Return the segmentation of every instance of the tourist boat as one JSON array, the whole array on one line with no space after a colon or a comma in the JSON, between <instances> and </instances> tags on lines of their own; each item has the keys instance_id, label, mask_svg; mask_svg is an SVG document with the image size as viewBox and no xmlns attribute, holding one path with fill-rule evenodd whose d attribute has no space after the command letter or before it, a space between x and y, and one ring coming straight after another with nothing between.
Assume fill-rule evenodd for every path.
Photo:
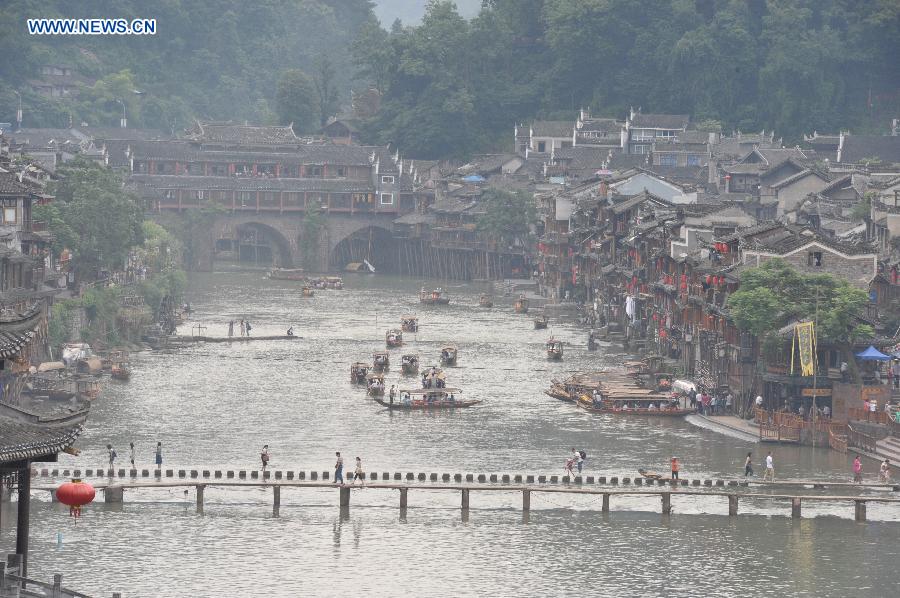
<instances>
[{"instance_id":1,"label":"tourist boat","mask_svg":"<svg viewBox=\"0 0 900 598\"><path fill-rule=\"evenodd\" d=\"M403 344L402 333L400 330L394 329L389 329L386 333L385 340L386 338L386 346L389 348L398 347Z\"/></svg>"},{"instance_id":2,"label":"tourist boat","mask_svg":"<svg viewBox=\"0 0 900 598\"><path fill-rule=\"evenodd\" d=\"M75 382L76 394L83 398L90 400L96 399L100 393L100 383L96 378L89 376L76 376L74 379Z\"/></svg>"},{"instance_id":3,"label":"tourist boat","mask_svg":"<svg viewBox=\"0 0 900 598\"><path fill-rule=\"evenodd\" d=\"M305 285L302 289L302 296L305 297L313 297L314 295L314 290L310 287Z\"/></svg>"},{"instance_id":4,"label":"tourist boat","mask_svg":"<svg viewBox=\"0 0 900 598\"><path fill-rule=\"evenodd\" d=\"M369 364L361 362L356 362L351 365L350 372L351 383L353 384L360 385L365 384L367 375L371 366Z\"/></svg>"},{"instance_id":5,"label":"tourist boat","mask_svg":"<svg viewBox=\"0 0 900 598\"><path fill-rule=\"evenodd\" d=\"M481 400L464 400L457 397L462 391L456 388L442 388L438 389L401 389L397 400L391 400L387 401L376 396L375 401L383 406L393 410L415 410L448 409L471 407L482 402Z\"/></svg>"},{"instance_id":6,"label":"tourist boat","mask_svg":"<svg viewBox=\"0 0 900 598\"><path fill-rule=\"evenodd\" d=\"M528 313L529 306L528 299L524 295L520 295L514 303L514 309L515 313L523 314Z\"/></svg>"},{"instance_id":7,"label":"tourist boat","mask_svg":"<svg viewBox=\"0 0 900 598\"><path fill-rule=\"evenodd\" d=\"M446 346L441 349L441 364L451 366L455 366L457 362L458 353L458 349L454 346Z\"/></svg>"},{"instance_id":8,"label":"tourist boat","mask_svg":"<svg viewBox=\"0 0 900 598\"><path fill-rule=\"evenodd\" d=\"M341 277L327 276L323 278L326 288L334 289L339 290L343 289L343 281Z\"/></svg>"},{"instance_id":9,"label":"tourist boat","mask_svg":"<svg viewBox=\"0 0 900 598\"><path fill-rule=\"evenodd\" d=\"M548 359L560 361L563 357L563 344L562 342L551 337L546 343L546 350Z\"/></svg>"},{"instance_id":10,"label":"tourist boat","mask_svg":"<svg viewBox=\"0 0 900 598\"><path fill-rule=\"evenodd\" d=\"M575 374L563 381L553 380L550 388L543 392L553 398L567 402L576 402L579 396L583 395L592 396L595 391L600 391L601 385L601 379L605 374L605 372L588 372Z\"/></svg>"},{"instance_id":11,"label":"tourist boat","mask_svg":"<svg viewBox=\"0 0 900 598\"><path fill-rule=\"evenodd\" d=\"M381 373L371 373L367 375L366 380L367 394L374 396L380 396L384 395L385 387L384 375Z\"/></svg>"},{"instance_id":12,"label":"tourist boat","mask_svg":"<svg viewBox=\"0 0 900 598\"><path fill-rule=\"evenodd\" d=\"M126 381L130 379L131 372L130 365L127 360L127 355L123 352L115 352L118 353L110 358L112 363L110 371L111 378L122 381Z\"/></svg>"},{"instance_id":13,"label":"tourist boat","mask_svg":"<svg viewBox=\"0 0 900 598\"><path fill-rule=\"evenodd\" d=\"M306 277L303 269L275 268L269 272L268 276L270 279L279 280L304 281Z\"/></svg>"},{"instance_id":14,"label":"tourist boat","mask_svg":"<svg viewBox=\"0 0 900 598\"><path fill-rule=\"evenodd\" d=\"M545 329L548 327L549 321L548 317L546 315L542 315L535 318L534 323L534 329L538 330L539 329Z\"/></svg>"},{"instance_id":15,"label":"tourist boat","mask_svg":"<svg viewBox=\"0 0 900 598\"><path fill-rule=\"evenodd\" d=\"M375 352L373 355L373 367L374 371L379 372L383 372L388 370L390 365L389 360L389 354L386 352Z\"/></svg>"},{"instance_id":16,"label":"tourist boat","mask_svg":"<svg viewBox=\"0 0 900 598\"><path fill-rule=\"evenodd\" d=\"M423 287L420 291L420 303L428 305L447 305L451 300L443 295L443 291L440 287L429 292Z\"/></svg>"},{"instance_id":17,"label":"tourist boat","mask_svg":"<svg viewBox=\"0 0 900 598\"><path fill-rule=\"evenodd\" d=\"M486 294L482 294L479 300L479 306L485 308L493 308L493 302L492 297Z\"/></svg>"},{"instance_id":18,"label":"tourist boat","mask_svg":"<svg viewBox=\"0 0 900 598\"><path fill-rule=\"evenodd\" d=\"M415 316L403 316L401 319L401 327L403 331L407 332L416 333L418 330L418 318Z\"/></svg>"},{"instance_id":19,"label":"tourist boat","mask_svg":"<svg viewBox=\"0 0 900 598\"><path fill-rule=\"evenodd\" d=\"M693 409L682 407L677 399L665 394L658 394L642 396L618 397L610 397L602 394L594 400L591 395L584 394L578 397L576 404L587 411L600 414L654 416L666 416L673 417L682 416L694 413Z\"/></svg>"},{"instance_id":20,"label":"tourist boat","mask_svg":"<svg viewBox=\"0 0 900 598\"><path fill-rule=\"evenodd\" d=\"M419 368L419 359L418 355L410 354L401 356L401 368L404 375L417 375Z\"/></svg>"}]
</instances>

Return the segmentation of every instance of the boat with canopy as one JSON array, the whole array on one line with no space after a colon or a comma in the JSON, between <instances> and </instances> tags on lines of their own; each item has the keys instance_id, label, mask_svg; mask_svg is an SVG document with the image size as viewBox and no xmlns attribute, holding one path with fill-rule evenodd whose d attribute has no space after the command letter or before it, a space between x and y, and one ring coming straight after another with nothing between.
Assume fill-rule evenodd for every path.
<instances>
[{"instance_id":1,"label":"boat with canopy","mask_svg":"<svg viewBox=\"0 0 900 598\"><path fill-rule=\"evenodd\" d=\"M396 400L386 400L382 397L375 397L376 402L392 410L430 410L464 408L473 406L482 402L481 400L462 399L458 396L462 393L461 389L445 387L438 389L401 389Z\"/></svg>"}]
</instances>

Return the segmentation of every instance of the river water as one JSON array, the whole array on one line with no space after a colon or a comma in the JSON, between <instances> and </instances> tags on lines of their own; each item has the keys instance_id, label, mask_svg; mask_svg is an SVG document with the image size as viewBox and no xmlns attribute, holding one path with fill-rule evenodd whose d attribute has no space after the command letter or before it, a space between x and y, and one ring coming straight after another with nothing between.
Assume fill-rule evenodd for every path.
<instances>
[{"instance_id":1,"label":"river water","mask_svg":"<svg viewBox=\"0 0 900 598\"><path fill-rule=\"evenodd\" d=\"M736 477L749 450L761 461L763 447L696 427L681 419L596 417L543 395L550 381L575 371L614 366L628 357L609 348L587 353L584 333L575 326L555 323L550 331L534 331L531 317L512 313L512 297L496 297L493 311L476 307L484 284L443 283L453 302L448 307L421 307L416 300L422 280L350 275L343 291L317 291L313 298L301 298L298 283L266 280L260 271L223 271L193 276L188 296L196 312L179 333L201 324L208 336L225 336L229 319L249 318L255 336L282 334L290 324L301 340L197 345L169 352L147 352L134 356L130 383L107 382L79 442L81 457L61 456L60 466L86 468L104 465L106 442L114 445L124 468L130 441L137 446L137 467L151 468L156 441L163 442L165 468L253 469L263 444L270 444L272 469L329 471L335 450L342 451L349 469L358 454L369 472L559 474L571 446L587 451L586 475L634 475L638 467L663 470L673 454L681 458L683 478ZM659 596L892 596L898 594L898 578L892 566L900 556L900 507L869 503L869 524L854 524L850 504L804 504L803 520L792 522L786 502L742 500L740 517L728 518L726 501L674 496L674 516L660 516L658 497L614 498L610 515L600 514L599 497L533 494L531 516L523 520L520 494L473 493L469 520L461 520L457 493L410 493L407 515L401 520L396 490L355 489L348 514L339 512L335 490L283 490L280 518L271 517L271 490L209 488L204 516L194 512L193 498L174 488L126 492L125 505L92 504L75 528L62 507L50 503L46 491L33 493L30 569L33 577L64 573L65 585L101 597L120 590L124 597L399 595L432 596L534 595ZM420 316L419 334L404 333L405 348L395 351L387 384L415 384L399 377L399 354L417 351L423 364L436 363L442 343L454 342L460 349L459 366L448 370L450 383L484 404L451 413L387 413L349 382L349 364L384 348L384 331L410 312ZM781 446L774 451L779 478L848 479L849 458L829 450ZM569 343L562 363L547 362L542 346L550 333ZM4 505L0 550L14 546L13 505Z\"/></svg>"}]
</instances>

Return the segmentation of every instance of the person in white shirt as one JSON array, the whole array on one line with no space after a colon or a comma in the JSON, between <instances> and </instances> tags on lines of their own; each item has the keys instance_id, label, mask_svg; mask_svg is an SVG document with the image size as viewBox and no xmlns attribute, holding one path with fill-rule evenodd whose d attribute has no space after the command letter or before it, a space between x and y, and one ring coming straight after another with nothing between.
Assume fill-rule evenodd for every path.
<instances>
[{"instance_id":1,"label":"person in white shirt","mask_svg":"<svg viewBox=\"0 0 900 598\"><path fill-rule=\"evenodd\" d=\"M831 414L831 408L827 405L823 407L823 411L824 417L829 418L830 418Z\"/></svg>"},{"instance_id":2,"label":"person in white shirt","mask_svg":"<svg viewBox=\"0 0 900 598\"><path fill-rule=\"evenodd\" d=\"M763 397L760 395L758 395L755 400L756 407L760 409L762 409L763 403Z\"/></svg>"},{"instance_id":3,"label":"person in white shirt","mask_svg":"<svg viewBox=\"0 0 900 598\"><path fill-rule=\"evenodd\" d=\"M774 463L773 458L771 452L769 452L765 460L766 470L763 477L763 481L766 481L771 475L771 481L774 482L775 480Z\"/></svg>"},{"instance_id":4,"label":"person in white shirt","mask_svg":"<svg viewBox=\"0 0 900 598\"><path fill-rule=\"evenodd\" d=\"M871 401L869 405L869 409L871 413L875 413L877 409L877 401L873 400L874 401Z\"/></svg>"}]
</instances>

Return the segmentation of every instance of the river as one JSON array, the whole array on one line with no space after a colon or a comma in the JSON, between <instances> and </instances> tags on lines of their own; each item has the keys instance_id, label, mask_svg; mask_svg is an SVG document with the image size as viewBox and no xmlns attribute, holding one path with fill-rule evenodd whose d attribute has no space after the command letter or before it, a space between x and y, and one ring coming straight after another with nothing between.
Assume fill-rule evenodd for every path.
<instances>
[{"instance_id":1,"label":"river","mask_svg":"<svg viewBox=\"0 0 900 598\"><path fill-rule=\"evenodd\" d=\"M496 297L492 311L477 307L483 284L443 283L453 302L447 307L421 307L416 300L422 280L350 275L343 290L317 291L313 298L301 298L298 283L267 280L261 271L222 271L192 277L188 296L196 313L179 330L184 335L200 324L210 336L224 336L229 319L249 318L255 335L281 334L292 324L300 340L196 345L173 351L135 354L130 383L107 381L79 442L81 457L61 456L61 466L88 468L105 464L107 442L114 445L124 468L130 442L136 443L138 467L150 468L157 440L163 443L166 468L247 469L257 467L261 445L270 444L272 469L328 471L339 449L351 470L354 456L361 456L366 470L463 473L559 473L571 446L587 451L586 474L633 476L638 468L664 469L671 455L681 458L683 478L733 477L741 472L745 454L753 450L758 469L763 447L698 428L681 419L596 417L543 395L551 378L621 363L628 357L607 347L588 354L581 329L556 322L549 331L533 329L532 317L512 313L512 297ZM612 513L601 515L598 497L533 494L531 516L523 522L520 496L473 493L470 518L462 522L456 493L410 494L408 516L400 521L396 491L355 490L348 516L341 517L334 490L284 490L280 518L271 517L271 491L207 489L205 515L196 515L192 498L173 488L126 493L125 505L90 504L77 528L43 491L33 493L30 568L32 576L65 575L65 585L101 597L120 590L124 597L363 595L470 596L494 595L699 596L886 596L898 593L894 564L900 556L900 508L869 503L869 524L851 522L851 505L804 504L804 519L792 523L787 503L741 501L741 517L728 518L726 502L674 497L672 518L659 515L659 498L613 498ZM399 354L417 351L425 364L435 363L443 342L459 345L459 366L448 370L450 383L484 404L451 413L389 413L366 397L364 389L349 385L349 364L384 348L384 333L409 312L420 316L420 332L404 334L405 348L394 351L388 385L399 383ZM849 458L830 450L780 446L774 450L778 477L847 480ZM568 342L564 362L548 363L542 346L549 334ZM0 545L5 551L14 546L13 505L4 505Z\"/></svg>"}]
</instances>

